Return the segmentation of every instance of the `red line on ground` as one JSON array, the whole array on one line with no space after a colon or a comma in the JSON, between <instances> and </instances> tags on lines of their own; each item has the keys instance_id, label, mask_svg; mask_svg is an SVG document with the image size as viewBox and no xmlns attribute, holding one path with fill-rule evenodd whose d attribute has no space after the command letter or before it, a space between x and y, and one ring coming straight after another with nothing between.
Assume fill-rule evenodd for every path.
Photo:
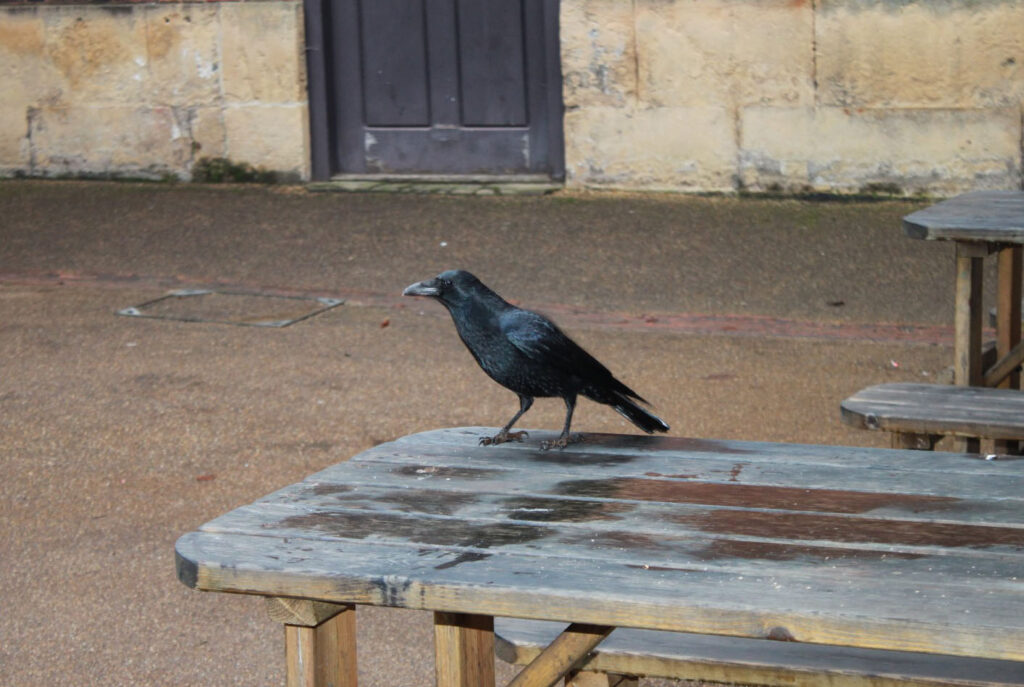
<instances>
[{"instance_id":1,"label":"red line on ground","mask_svg":"<svg viewBox=\"0 0 1024 687\"><path fill-rule=\"evenodd\" d=\"M539 304L534 308L551 316L567 327L634 330L700 335L809 339L832 341L863 341L941 345L952 345L954 330L951 326L903 323L832 322L746 314L676 313L635 314L618 312L581 312L578 308L556 304ZM0 285L55 286L87 286L105 288L151 288L158 289L197 288L226 289L251 294L342 298L350 305L402 309L410 307L410 300L399 295L349 289L326 291L238 283L179 275L169 276L71 272L0 273ZM447 317L443 308L424 308L425 313Z\"/></svg>"}]
</instances>

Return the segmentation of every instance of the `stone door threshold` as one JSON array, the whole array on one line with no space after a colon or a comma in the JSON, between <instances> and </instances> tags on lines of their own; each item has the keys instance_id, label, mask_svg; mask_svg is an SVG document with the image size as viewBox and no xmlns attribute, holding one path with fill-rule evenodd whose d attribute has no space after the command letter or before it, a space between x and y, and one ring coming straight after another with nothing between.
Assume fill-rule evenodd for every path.
<instances>
[{"instance_id":1,"label":"stone door threshold","mask_svg":"<svg viewBox=\"0 0 1024 687\"><path fill-rule=\"evenodd\" d=\"M437 194L442 195L543 195L563 189L563 184L542 175L336 175L328 181L311 182L306 186L312 191L323 191Z\"/></svg>"}]
</instances>

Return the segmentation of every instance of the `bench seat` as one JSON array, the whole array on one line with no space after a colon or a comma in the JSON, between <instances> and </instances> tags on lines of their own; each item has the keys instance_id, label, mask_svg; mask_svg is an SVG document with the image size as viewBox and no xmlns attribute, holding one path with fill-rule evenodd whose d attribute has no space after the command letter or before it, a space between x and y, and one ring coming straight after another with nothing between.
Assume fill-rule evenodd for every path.
<instances>
[{"instance_id":1,"label":"bench seat","mask_svg":"<svg viewBox=\"0 0 1024 687\"><path fill-rule=\"evenodd\" d=\"M931 687L949 686L966 687L1024 685L1024 663L917 653L876 650L732 637L618 628L593 651L577 676L566 678L566 685L624 687L637 684L635 676L674 678L716 683L732 683L792 687ZM526 665L566 628L563 623L503 618L495 620L495 650L500 659L513 664Z\"/></svg>"},{"instance_id":2,"label":"bench seat","mask_svg":"<svg viewBox=\"0 0 1024 687\"><path fill-rule=\"evenodd\" d=\"M888 383L865 388L841 402L841 417L846 424L859 428L893 432L893 447L931 449L938 438L951 436L999 440L1024 440L1024 392L1018 390L932 384L904 383Z\"/></svg>"}]
</instances>

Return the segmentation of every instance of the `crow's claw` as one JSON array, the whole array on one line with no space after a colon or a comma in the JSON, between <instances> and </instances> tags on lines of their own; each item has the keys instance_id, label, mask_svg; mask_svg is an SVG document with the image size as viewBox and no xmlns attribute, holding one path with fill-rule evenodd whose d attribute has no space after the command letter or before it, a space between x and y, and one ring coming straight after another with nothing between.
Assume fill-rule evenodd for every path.
<instances>
[{"instance_id":1,"label":"crow's claw","mask_svg":"<svg viewBox=\"0 0 1024 687\"><path fill-rule=\"evenodd\" d=\"M582 441L582 436L578 434L561 435L558 439L550 441L542 441L540 445L542 450L549 450L553 448L565 449L569 444L577 443Z\"/></svg>"},{"instance_id":2,"label":"crow's claw","mask_svg":"<svg viewBox=\"0 0 1024 687\"><path fill-rule=\"evenodd\" d=\"M511 441L522 442L528 435L527 431L510 432L502 431L492 437L482 437L479 441L480 445L495 445Z\"/></svg>"}]
</instances>

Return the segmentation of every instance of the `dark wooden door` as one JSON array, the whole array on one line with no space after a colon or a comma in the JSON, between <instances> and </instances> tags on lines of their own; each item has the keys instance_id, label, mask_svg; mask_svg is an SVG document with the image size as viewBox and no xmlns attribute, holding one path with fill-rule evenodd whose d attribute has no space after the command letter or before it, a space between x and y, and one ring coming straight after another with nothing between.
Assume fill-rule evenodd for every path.
<instances>
[{"instance_id":1,"label":"dark wooden door","mask_svg":"<svg viewBox=\"0 0 1024 687\"><path fill-rule=\"evenodd\" d=\"M315 176L322 178L337 173L372 174L541 174L560 179L563 175L561 85L557 32L558 0L306 0L307 15L319 13L323 27L306 27L309 46L311 113ZM324 91L320 103L314 92L318 87Z\"/></svg>"}]
</instances>

